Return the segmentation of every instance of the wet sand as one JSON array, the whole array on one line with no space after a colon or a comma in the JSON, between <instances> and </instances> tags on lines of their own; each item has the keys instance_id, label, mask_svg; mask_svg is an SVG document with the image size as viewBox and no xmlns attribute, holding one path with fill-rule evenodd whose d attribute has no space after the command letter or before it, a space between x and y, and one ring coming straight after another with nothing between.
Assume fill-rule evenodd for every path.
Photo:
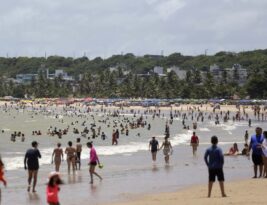
<instances>
[{"instance_id":1,"label":"wet sand","mask_svg":"<svg viewBox=\"0 0 267 205\"><path fill-rule=\"evenodd\" d=\"M122 203L113 203L113 205L166 205L164 204L173 205L181 204L186 205L196 205L194 204L203 205L217 205L234 204L251 205L253 204L262 205L266 204L266 187L267 179L249 179L251 180L246 180L231 182L226 182L226 189L227 197L223 198L221 197L218 182L214 186L212 196L211 198L207 198L207 185L201 185L188 188L176 192L170 193L163 193L155 195L149 195L142 198L131 199L131 201L125 201Z\"/></svg>"},{"instance_id":2,"label":"wet sand","mask_svg":"<svg viewBox=\"0 0 267 205\"><path fill-rule=\"evenodd\" d=\"M87 159L82 161L82 170L73 175L68 175L66 169L66 162L63 163L61 171L65 184L61 186L61 190L59 196L61 203L65 205L88 204L104 204L114 202L124 202L138 198L147 194L158 194L164 192L172 192L185 187L190 187L194 185L198 185L205 184L207 180L207 168L203 161L203 156L206 146L199 148L198 157L192 157L190 147L182 146L175 147L171 160L170 166L165 166L162 152L158 153L158 160L156 166L151 163L151 156L149 152L140 152L129 155L124 155L102 156L101 161L104 165L104 169L96 169L104 179L101 183L97 178L93 186L89 184L89 180L88 166L86 166ZM25 205L30 204L37 205L45 204L45 190L48 173L53 170L53 165L43 165L40 169L36 194L26 192L27 185L26 180L27 172L23 169L5 172L9 185L7 189L2 188L2 204L16 204ZM250 178L252 171L251 162L245 157L240 156L238 157L225 157L225 176L227 181L232 180ZM204 189L206 193L206 184Z\"/></svg>"}]
</instances>

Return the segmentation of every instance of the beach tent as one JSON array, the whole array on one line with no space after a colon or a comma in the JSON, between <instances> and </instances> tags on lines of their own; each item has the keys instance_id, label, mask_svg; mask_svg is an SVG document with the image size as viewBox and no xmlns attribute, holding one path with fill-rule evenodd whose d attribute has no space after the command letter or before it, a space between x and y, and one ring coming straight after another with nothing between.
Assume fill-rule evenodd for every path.
<instances>
[{"instance_id":1,"label":"beach tent","mask_svg":"<svg viewBox=\"0 0 267 205\"><path fill-rule=\"evenodd\" d=\"M240 100L237 102L240 104L245 104L246 105L251 104L254 102L252 100L244 99Z\"/></svg>"},{"instance_id":2,"label":"beach tent","mask_svg":"<svg viewBox=\"0 0 267 205\"><path fill-rule=\"evenodd\" d=\"M15 98L11 96L4 96L4 98L2 99L7 100L13 100Z\"/></svg>"},{"instance_id":3,"label":"beach tent","mask_svg":"<svg viewBox=\"0 0 267 205\"><path fill-rule=\"evenodd\" d=\"M34 101L30 100L23 100L20 102L27 104L28 103L32 103Z\"/></svg>"},{"instance_id":4,"label":"beach tent","mask_svg":"<svg viewBox=\"0 0 267 205\"><path fill-rule=\"evenodd\" d=\"M212 103L221 103L225 101L225 99L210 99L209 102Z\"/></svg>"},{"instance_id":5,"label":"beach tent","mask_svg":"<svg viewBox=\"0 0 267 205\"><path fill-rule=\"evenodd\" d=\"M68 100L64 98L61 98L56 100L56 104L59 105L68 104Z\"/></svg>"}]
</instances>

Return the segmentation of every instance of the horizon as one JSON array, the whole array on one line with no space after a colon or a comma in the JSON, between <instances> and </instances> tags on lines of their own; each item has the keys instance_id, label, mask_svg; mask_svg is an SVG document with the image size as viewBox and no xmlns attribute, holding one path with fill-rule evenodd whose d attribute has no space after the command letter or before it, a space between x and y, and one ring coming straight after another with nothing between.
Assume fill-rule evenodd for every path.
<instances>
[{"instance_id":1,"label":"horizon","mask_svg":"<svg viewBox=\"0 0 267 205\"><path fill-rule=\"evenodd\" d=\"M237 54L245 52L253 52L263 50L267 50L267 46L266 48L256 49L250 50L246 50L238 51L238 52L222 50L214 53L212 54L207 53L203 53L195 55L186 54L176 51L167 55L147 53L142 55L137 55L134 53L129 52L125 53L115 54L111 54L111 55L104 58L101 56L96 56L92 58L91 58L83 53L83 55L77 56L67 56L55 54L53 55L49 55L46 53L45 52L43 56L22 56L24 55L18 56L10 56L7 52L6 56L1 56L0 54L0 58L7 58L5 59L12 58L44 58L46 59L50 57L60 57L77 59L85 57L89 58L87 59L89 60L93 60L97 58L101 58L104 60L105 60L114 56L124 56L128 54L132 54L136 57L143 57L147 55L154 55L158 56L167 57L171 55L176 53L180 53L183 56L189 56L193 57L202 56L214 56L218 53L222 52L229 53Z\"/></svg>"}]
</instances>

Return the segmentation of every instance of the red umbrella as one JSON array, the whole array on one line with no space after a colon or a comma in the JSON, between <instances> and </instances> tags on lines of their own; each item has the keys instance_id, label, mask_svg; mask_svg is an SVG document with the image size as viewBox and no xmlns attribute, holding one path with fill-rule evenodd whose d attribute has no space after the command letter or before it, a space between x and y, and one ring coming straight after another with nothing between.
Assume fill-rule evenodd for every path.
<instances>
[{"instance_id":1,"label":"red umbrella","mask_svg":"<svg viewBox=\"0 0 267 205\"><path fill-rule=\"evenodd\" d=\"M93 100L93 98L92 97L88 97L84 99L84 102L92 102Z\"/></svg>"}]
</instances>

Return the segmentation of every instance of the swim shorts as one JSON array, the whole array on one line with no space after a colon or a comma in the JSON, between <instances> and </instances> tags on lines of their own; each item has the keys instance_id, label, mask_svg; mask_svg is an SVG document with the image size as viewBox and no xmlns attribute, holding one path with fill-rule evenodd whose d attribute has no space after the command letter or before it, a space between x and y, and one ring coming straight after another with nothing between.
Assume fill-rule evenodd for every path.
<instances>
[{"instance_id":1,"label":"swim shorts","mask_svg":"<svg viewBox=\"0 0 267 205\"><path fill-rule=\"evenodd\" d=\"M252 154L252 160L255 166L256 165L263 165L263 163L262 156L260 155Z\"/></svg>"},{"instance_id":2,"label":"swim shorts","mask_svg":"<svg viewBox=\"0 0 267 205\"><path fill-rule=\"evenodd\" d=\"M224 181L224 176L223 169L221 168L219 169L209 169L209 181L211 182L215 182L215 179L217 175L217 180L220 181Z\"/></svg>"}]
</instances>

